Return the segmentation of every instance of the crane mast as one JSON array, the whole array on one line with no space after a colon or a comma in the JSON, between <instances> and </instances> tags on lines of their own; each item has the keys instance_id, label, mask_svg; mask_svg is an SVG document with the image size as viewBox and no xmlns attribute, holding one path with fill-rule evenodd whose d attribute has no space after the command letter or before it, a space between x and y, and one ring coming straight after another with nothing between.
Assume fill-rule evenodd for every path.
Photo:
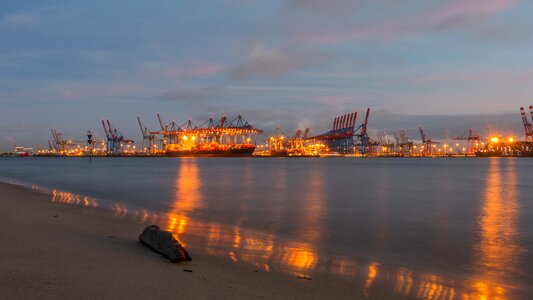
<instances>
[{"instance_id":1,"label":"crane mast","mask_svg":"<svg viewBox=\"0 0 533 300\"><path fill-rule=\"evenodd\" d=\"M522 106L520 109L520 111L521 115L525 131L525 141L533 141L533 129L531 123L529 123L525 110ZM530 106L530 113L533 114L532 106Z\"/></svg>"},{"instance_id":2,"label":"crane mast","mask_svg":"<svg viewBox=\"0 0 533 300\"><path fill-rule=\"evenodd\" d=\"M429 156L432 155L432 146L433 142L432 142L431 138L426 135L421 126L419 126L419 130L421 135L423 146L424 144L424 153Z\"/></svg>"}]
</instances>

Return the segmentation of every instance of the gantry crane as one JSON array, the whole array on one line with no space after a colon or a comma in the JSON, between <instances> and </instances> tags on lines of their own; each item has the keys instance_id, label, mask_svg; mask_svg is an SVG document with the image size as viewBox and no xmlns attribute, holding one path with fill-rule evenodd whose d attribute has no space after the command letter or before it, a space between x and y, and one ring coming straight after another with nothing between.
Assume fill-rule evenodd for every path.
<instances>
[{"instance_id":1,"label":"gantry crane","mask_svg":"<svg viewBox=\"0 0 533 300\"><path fill-rule=\"evenodd\" d=\"M431 156L433 154L432 149L434 144L437 144L437 142L433 142L431 138L426 134L421 126L419 126L419 129L422 140L423 145L424 149L423 153L427 156Z\"/></svg>"},{"instance_id":2,"label":"gantry crane","mask_svg":"<svg viewBox=\"0 0 533 300\"><path fill-rule=\"evenodd\" d=\"M175 121L173 121L167 124L163 121L159 113L157 113L157 117L161 128L161 132L160 132L163 136L163 146L167 144L175 144L178 142L179 134L179 125L178 127Z\"/></svg>"},{"instance_id":3,"label":"gantry crane","mask_svg":"<svg viewBox=\"0 0 533 300\"><path fill-rule=\"evenodd\" d=\"M134 140L126 139L117 129L112 127L109 119L107 119L107 123L103 118L102 123L107 140L107 145L106 150L108 154L113 155L119 155L124 153L123 145L126 144L134 143ZM106 122L107 126L106 128Z\"/></svg>"},{"instance_id":4,"label":"gantry crane","mask_svg":"<svg viewBox=\"0 0 533 300\"><path fill-rule=\"evenodd\" d=\"M155 134L152 133L148 131L148 127L143 124L141 120L139 115L137 115L137 118L139 126L140 127L143 139L142 144L142 151L148 153L152 153L154 152L155 138Z\"/></svg>"},{"instance_id":5,"label":"gantry crane","mask_svg":"<svg viewBox=\"0 0 533 300\"><path fill-rule=\"evenodd\" d=\"M532 142L533 140L533 129L531 123L528 121L526 113L524 108L522 107L521 106L520 111L521 115L525 131L525 141L528 142ZM529 108L530 110L530 114L533 121L533 106L530 106Z\"/></svg>"},{"instance_id":6,"label":"gantry crane","mask_svg":"<svg viewBox=\"0 0 533 300\"><path fill-rule=\"evenodd\" d=\"M68 146L72 146L73 142L70 140L64 138L62 133L59 131L55 129L51 129L51 131L53 139L49 144L57 153L60 153L68 150Z\"/></svg>"},{"instance_id":7,"label":"gantry crane","mask_svg":"<svg viewBox=\"0 0 533 300\"><path fill-rule=\"evenodd\" d=\"M479 148L480 142L480 137L478 133L473 132L472 127L468 132L466 132L459 136L452 138L455 140L462 140L462 141L466 140L467 142L467 154L470 155L474 155L478 148Z\"/></svg>"},{"instance_id":8,"label":"gantry crane","mask_svg":"<svg viewBox=\"0 0 533 300\"><path fill-rule=\"evenodd\" d=\"M402 156L410 156L413 154L414 142L410 140L405 130L401 128L400 133L400 152Z\"/></svg>"}]
</instances>

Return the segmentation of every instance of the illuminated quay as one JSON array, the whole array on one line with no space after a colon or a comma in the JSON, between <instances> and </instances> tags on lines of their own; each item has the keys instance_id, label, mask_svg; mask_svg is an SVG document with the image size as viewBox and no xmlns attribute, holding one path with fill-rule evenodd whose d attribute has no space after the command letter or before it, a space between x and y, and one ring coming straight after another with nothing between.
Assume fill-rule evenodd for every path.
<instances>
[{"instance_id":1,"label":"illuminated quay","mask_svg":"<svg viewBox=\"0 0 533 300\"><path fill-rule=\"evenodd\" d=\"M524 141L513 135L506 136L493 133L485 138L472 129L451 138L444 142L436 141L420 126L418 130L421 138L415 141L409 137L405 129L399 129L389 134L377 131L374 138L369 135L370 108L366 109L364 118L359 122L357 111L334 117L330 130L321 134L311 135L311 128L297 129L294 135L287 134L279 127L270 134L263 135L264 131L255 127L240 115L230 120L224 115L218 119L212 117L197 126L191 119L180 125L173 121L168 123L163 120L158 112L157 117L160 128L156 131L152 131L136 116L142 135L142 141L138 147L132 138L127 137L107 120L102 120L103 135L101 140L97 138L98 134L89 131L81 138L74 140L65 138L59 130L51 129L52 139L48 141L48 149L38 149L19 147L13 152L5 155L20 156L98 156L201 157L383 157L533 157L533 125L529 118L533 118L533 106L529 106L529 117L524 108L520 109L521 117L525 132Z\"/></svg>"}]
</instances>

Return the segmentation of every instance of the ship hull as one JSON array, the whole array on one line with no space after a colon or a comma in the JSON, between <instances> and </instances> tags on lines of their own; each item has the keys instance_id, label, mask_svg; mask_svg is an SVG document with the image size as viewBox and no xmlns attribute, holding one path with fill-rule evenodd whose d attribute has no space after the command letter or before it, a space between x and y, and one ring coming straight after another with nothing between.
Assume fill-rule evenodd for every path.
<instances>
[{"instance_id":1,"label":"ship hull","mask_svg":"<svg viewBox=\"0 0 533 300\"><path fill-rule=\"evenodd\" d=\"M225 149L203 150L181 150L173 151L171 150L165 152L166 156L173 157L251 157L255 149L256 148L245 148L241 149Z\"/></svg>"},{"instance_id":2,"label":"ship hull","mask_svg":"<svg viewBox=\"0 0 533 300\"><path fill-rule=\"evenodd\" d=\"M476 152L476 156L481 157L533 157L533 151L514 151L510 152L494 151L487 151L485 152Z\"/></svg>"}]
</instances>

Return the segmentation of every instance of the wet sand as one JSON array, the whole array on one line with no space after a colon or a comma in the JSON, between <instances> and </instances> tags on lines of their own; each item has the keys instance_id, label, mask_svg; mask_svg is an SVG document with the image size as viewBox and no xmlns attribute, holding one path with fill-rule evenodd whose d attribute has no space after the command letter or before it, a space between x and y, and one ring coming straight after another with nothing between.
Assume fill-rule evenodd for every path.
<instances>
[{"instance_id":1,"label":"wet sand","mask_svg":"<svg viewBox=\"0 0 533 300\"><path fill-rule=\"evenodd\" d=\"M361 289L347 282L325 277L302 280L284 273L266 272L245 264L227 262L219 257L191 252L193 261L173 264L139 242L136 238L145 226L114 219L105 211L93 208L50 202L50 196L17 186L0 183L0 221L2 240L0 251L0 293L2 299L39 298L177 298L185 297L192 299L248 299L252 298L271 299L324 299L365 298ZM389 298L390 294L378 289L372 298ZM194 271L186 273L185 269Z\"/></svg>"}]
</instances>

